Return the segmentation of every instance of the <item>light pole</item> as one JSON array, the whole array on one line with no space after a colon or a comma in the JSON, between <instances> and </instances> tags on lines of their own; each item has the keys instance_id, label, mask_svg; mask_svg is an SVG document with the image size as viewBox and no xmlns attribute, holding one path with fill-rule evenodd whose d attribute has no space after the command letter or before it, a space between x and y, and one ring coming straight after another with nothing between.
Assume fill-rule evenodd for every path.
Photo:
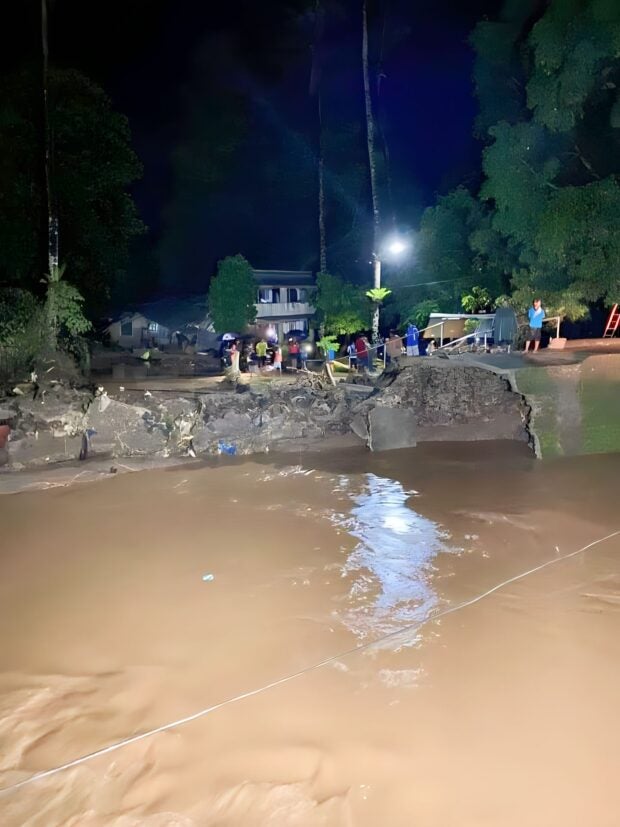
<instances>
[{"instance_id":1,"label":"light pole","mask_svg":"<svg viewBox=\"0 0 620 827\"><path fill-rule=\"evenodd\" d=\"M396 258L410 247L408 242L400 237L394 236L389 239L381 246L379 250L373 252L373 289L378 292L381 288L381 282L382 260L386 254L392 258ZM374 343L377 344L379 340L379 328L380 300L377 294L373 315L373 321L372 326Z\"/></svg>"}]
</instances>

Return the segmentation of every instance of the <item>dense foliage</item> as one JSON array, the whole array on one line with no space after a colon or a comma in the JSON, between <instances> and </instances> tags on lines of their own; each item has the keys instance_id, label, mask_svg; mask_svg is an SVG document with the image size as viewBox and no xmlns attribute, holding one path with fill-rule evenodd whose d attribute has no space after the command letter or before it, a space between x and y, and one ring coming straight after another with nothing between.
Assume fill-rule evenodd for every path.
<instances>
[{"instance_id":1,"label":"dense foliage","mask_svg":"<svg viewBox=\"0 0 620 827\"><path fill-rule=\"evenodd\" d=\"M72 283L84 298L91 314L101 311L113 285L124 278L131 240L145 230L127 188L141 175L141 166L131 146L127 119L114 111L104 91L78 71L52 70L49 74L49 117L52 146L51 180L53 208L59 220L60 254L70 271ZM3 284L36 291L46 265L46 206L40 76L31 70L5 77L0 84L0 245L3 252L0 262L0 280Z\"/></svg>"},{"instance_id":2,"label":"dense foliage","mask_svg":"<svg viewBox=\"0 0 620 827\"><path fill-rule=\"evenodd\" d=\"M219 262L216 276L211 281L208 294L208 302L209 312L215 328L219 333L232 332L241 333L256 317L256 304L257 287L251 266L243 256L239 254L234 256L230 256Z\"/></svg>"},{"instance_id":3,"label":"dense foliage","mask_svg":"<svg viewBox=\"0 0 620 827\"><path fill-rule=\"evenodd\" d=\"M330 334L341 335L352 335L358 332L368 329L370 322L370 304L364 293L364 289L348 283L339 277L326 273L319 273L317 277L317 292L314 301L319 321L326 332Z\"/></svg>"},{"instance_id":4,"label":"dense foliage","mask_svg":"<svg viewBox=\"0 0 620 827\"><path fill-rule=\"evenodd\" d=\"M492 297L511 292L514 307L525 309L535 294L541 295L548 310L580 319L595 302L612 303L620 294L620 4L612 0L553 0L545 5L507 0L498 21L481 21L471 37L476 53L475 78L480 107L476 128L483 142L483 182L477 194L459 187L426 210L420 223L418 280L442 283L416 291L418 302L436 300L444 310L457 310L459 296L476 285L489 291ZM403 306L412 318L410 294L396 288Z\"/></svg>"}]
</instances>

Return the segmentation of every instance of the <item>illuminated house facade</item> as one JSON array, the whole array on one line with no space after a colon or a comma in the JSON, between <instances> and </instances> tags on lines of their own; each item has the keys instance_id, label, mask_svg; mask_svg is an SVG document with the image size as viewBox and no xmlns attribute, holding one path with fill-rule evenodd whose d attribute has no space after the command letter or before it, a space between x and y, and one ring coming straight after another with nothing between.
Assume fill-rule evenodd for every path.
<instances>
[{"instance_id":1,"label":"illuminated house facade","mask_svg":"<svg viewBox=\"0 0 620 827\"><path fill-rule=\"evenodd\" d=\"M257 286L257 300L256 305L257 313L255 325L257 335L284 342L292 333L298 332L311 337L310 321L315 312L312 298L317 287L311 271L253 270Z\"/></svg>"}]
</instances>

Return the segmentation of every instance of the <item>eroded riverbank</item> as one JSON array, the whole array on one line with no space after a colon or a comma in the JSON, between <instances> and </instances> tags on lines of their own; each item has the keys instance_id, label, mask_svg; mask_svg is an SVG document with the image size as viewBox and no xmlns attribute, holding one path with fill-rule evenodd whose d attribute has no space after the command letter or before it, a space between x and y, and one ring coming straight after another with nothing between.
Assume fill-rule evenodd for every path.
<instances>
[{"instance_id":1,"label":"eroded riverbank","mask_svg":"<svg viewBox=\"0 0 620 827\"><path fill-rule=\"evenodd\" d=\"M186 467L113 477L95 484L1 497L3 541L0 559L0 620L4 638L0 692L0 786L7 787L35 773L210 706L402 629L405 634L173 729L1 796L3 825L61 825L293 825L440 825L511 827L524 824L612 826L620 800L613 778L617 767L620 592L618 537L507 586L478 603L418 627L427 616L473 598L512 576L577 549L619 528L615 491L620 459L613 455L540 463L518 442L464 446L437 445L375 456L362 450L293 458L273 456L261 463L234 460L216 467Z\"/></svg>"}]
</instances>

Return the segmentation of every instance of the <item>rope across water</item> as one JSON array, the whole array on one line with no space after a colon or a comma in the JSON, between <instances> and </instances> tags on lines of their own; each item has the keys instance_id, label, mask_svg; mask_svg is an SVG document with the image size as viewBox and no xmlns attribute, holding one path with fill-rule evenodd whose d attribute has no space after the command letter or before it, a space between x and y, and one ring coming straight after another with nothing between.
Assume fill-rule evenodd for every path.
<instances>
[{"instance_id":1,"label":"rope across water","mask_svg":"<svg viewBox=\"0 0 620 827\"><path fill-rule=\"evenodd\" d=\"M307 674L348 657L414 631L429 623L473 605L503 588L526 577L585 552L592 548L620 535L620 529L615 531L565 555L557 556L541 564L501 582L484 592L470 599L432 614L425 619L392 632L370 642L359 645L338 653L252 690L236 695L184 717L119 741L49 769L35 773L19 782L0 789L0 795L10 793L33 783L52 776L135 743L195 721L226 706L260 694L274 688L290 682Z\"/></svg>"}]
</instances>

